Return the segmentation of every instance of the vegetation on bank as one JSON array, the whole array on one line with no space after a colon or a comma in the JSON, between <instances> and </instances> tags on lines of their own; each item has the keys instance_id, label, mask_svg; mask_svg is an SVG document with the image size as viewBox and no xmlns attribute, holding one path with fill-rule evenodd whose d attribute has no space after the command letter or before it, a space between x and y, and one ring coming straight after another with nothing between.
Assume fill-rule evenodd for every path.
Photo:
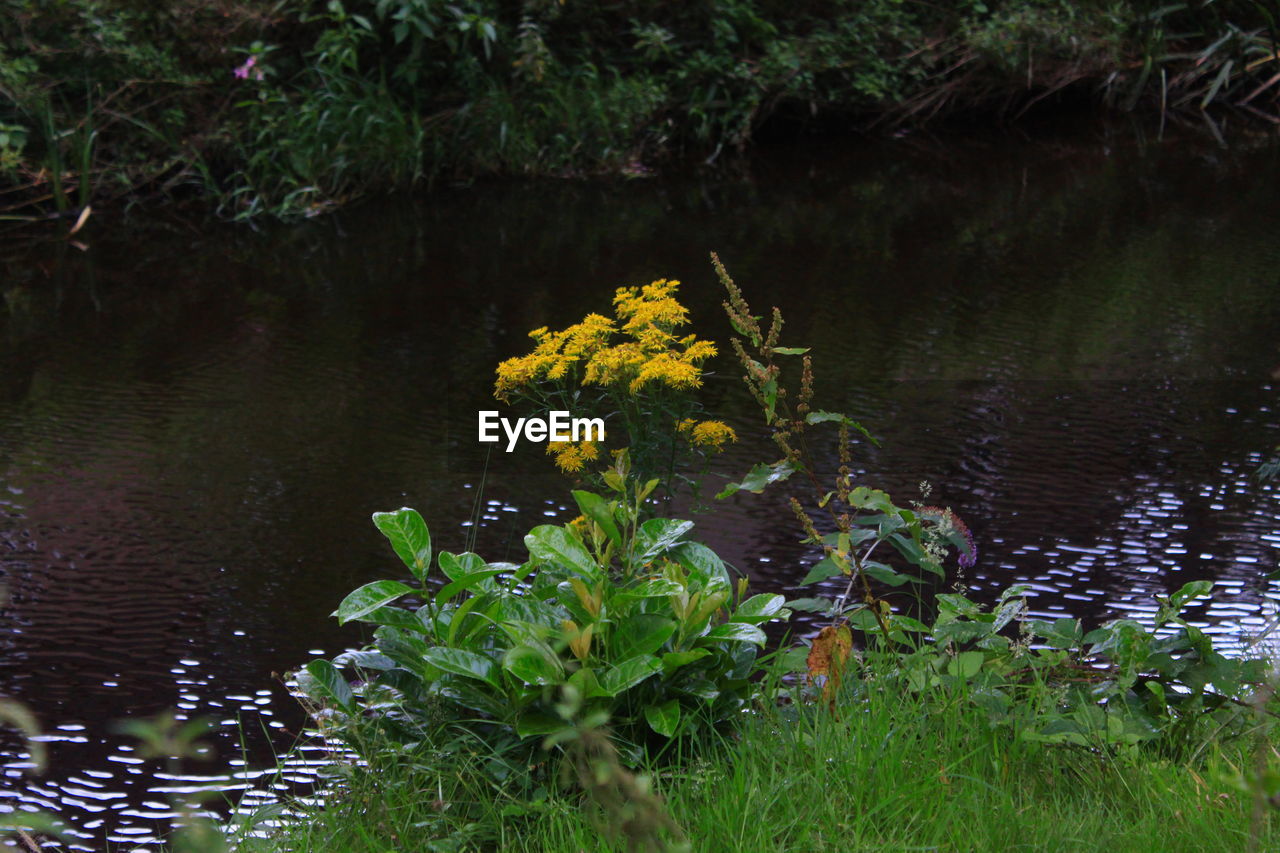
<instances>
[{"instance_id":1,"label":"vegetation on bank","mask_svg":"<svg viewBox=\"0 0 1280 853\"><path fill-rule=\"evenodd\" d=\"M65 0L0 0L0 217L14 222L77 213L87 204L191 194L209 198L227 216L312 214L362 194L401 188L438 177L462 178L488 174L641 174L675 161L713 161L773 129L832 123L890 127L976 113L1012 119L1037 106L1072 98L1125 110L1141 108L1174 120L1214 105L1267 122L1280 122L1280 61L1274 8L1262 0L1200 2L1023 0L942 4L903 0L776 3L759 0L722 0L712 3L583 3L572 0L283 0L274 4L229 0Z\"/></svg>"},{"instance_id":2,"label":"vegetation on bank","mask_svg":"<svg viewBox=\"0 0 1280 853\"><path fill-rule=\"evenodd\" d=\"M1077 619L1027 619L1026 587L1012 586L987 607L968 598L961 581L943 592L944 564L955 551L960 573L977 559L977 547L962 520L950 508L896 502L885 492L851 482L852 452L869 435L848 416L815 407L813 363L806 348L781 345L781 314L762 325L717 260L739 363L781 456L726 487L720 496L788 487L798 529L820 556L802 583L817 587L813 598L756 594L657 499L663 477L638 478L629 447L656 447L652 431L679 442L681 420L624 421L575 473L600 487L572 492L582 516L567 525L539 525L524 539L530 558L522 564L488 562L473 553L437 552L422 516L407 508L373 516L413 581L375 580L348 594L334 615L374 627L370 647L306 665L297 681L323 734L361 761L340 760L327 807L246 845L248 849L804 849L901 847L1127 849L1266 848L1278 840L1271 812L1280 794L1273 670L1265 659L1225 657L1179 613L1213 584L1198 580L1159 600L1153 627L1120 618L1087 631ZM616 343L614 321L596 314L562 332L535 329L536 350L499 367L498 393L542 401L548 392L603 386L636 398L695 390L701 377L671 367L698 342L676 332L685 317L670 282L619 291L626 332L647 345ZM812 639L763 656L764 626L815 613Z\"/></svg>"}]
</instances>

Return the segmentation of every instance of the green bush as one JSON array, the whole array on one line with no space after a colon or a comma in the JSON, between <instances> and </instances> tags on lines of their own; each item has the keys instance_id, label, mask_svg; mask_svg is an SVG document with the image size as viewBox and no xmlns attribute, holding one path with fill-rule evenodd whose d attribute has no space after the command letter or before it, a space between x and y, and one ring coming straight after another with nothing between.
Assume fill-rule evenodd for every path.
<instances>
[{"instance_id":1,"label":"green bush","mask_svg":"<svg viewBox=\"0 0 1280 853\"><path fill-rule=\"evenodd\" d=\"M530 558L521 565L487 562L474 553L439 553L435 563L447 582L431 590L432 543L426 524L412 508L374 515L374 521L422 587L385 579L364 585L347 596L335 612L341 622L359 621L378 625L369 649L310 663L299 677L299 686L313 700L340 713L335 731L359 751L371 723L378 731L376 742L439 744L452 739L480 740L507 768L534 765L544 736L566 729L578 716L607 715L613 735L633 761L648 741L664 742L734 718L752 697L758 651L766 642L760 624L786 616L781 595L744 596L745 582L734 584L723 562L709 548L688 538L692 522L661 518L640 521L641 506L658 483L640 484L627 477L625 454L609 475L610 496L574 491L583 519L565 526L537 526L524 539ZM411 595L425 602L412 610L392 604ZM575 710L571 720L560 707L568 690ZM353 691L343 667L366 679Z\"/></svg>"}]
</instances>

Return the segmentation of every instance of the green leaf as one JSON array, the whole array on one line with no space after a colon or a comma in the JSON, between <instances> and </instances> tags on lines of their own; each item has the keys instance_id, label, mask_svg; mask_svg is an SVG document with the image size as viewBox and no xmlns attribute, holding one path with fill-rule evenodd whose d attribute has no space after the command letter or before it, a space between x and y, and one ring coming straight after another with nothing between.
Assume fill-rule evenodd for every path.
<instances>
[{"instance_id":1,"label":"green leaf","mask_svg":"<svg viewBox=\"0 0 1280 853\"><path fill-rule=\"evenodd\" d=\"M459 635L467 621L467 618L473 610L477 609L487 596L473 596L464 601L456 610L452 611L448 624L448 629L446 641L448 646L453 647L458 646Z\"/></svg>"},{"instance_id":2,"label":"green leaf","mask_svg":"<svg viewBox=\"0 0 1280 853\"><path fill-rule=\"evenodd\" d=\"M1208 595L1214 585L1214 581L1208 580L1198 580L1187 583L1171 596L1171 603L1176 607L1180 608L1193 599Z\"/></svg>"},{"instance_id":3,"label":"green leaf","mask_svg":"<svg viewBox=\"0 0 1280 853\"><path fill-rule=\"evenodd\" d=\"M337 617L341 625L374 612L388 603L407 594L415 594L416 590L400 582L388 580L380 580L363 585L346 596L337 609L331 615Z\"/></svg>"},{"instance_id":4,"label":"green leaf","mask_svg":"<svg viewBox=\"0 0 1280 853\"><path fill-rule=\"evenodd\" d=\"M423 633L428 633L428 628L416 613L400 607L390 606L382 606L360 617L360 621L374 624L391 626L396 628Z\"/></svg>"},{"instance_id":5,"label":"green leaf","mask_svg":"<svg viewBox=\"0 0 1280 853\"><path fill-rule=\"evenodd\" d=\"M306 664L305 671L309 678L299 679L299 686L307 695L324 702L332 702L347 713L353 715L356 711L353 700L353 695L349 684L332 663L326 660L316 660Z\"/></svg>"},{"instance_id":6,"label":"green leaf","mask_svg":"<svg viewBox=\"0 0 1280 853\"><path fill-rule=\"evenodd\" d=\"M600 686L610 698L619 694L661 671L662 665L656 656L650 655L641 655L622 661L605 672Z\"/></svg>"},{"instance_id":7,"label":"green leaf","mask_svg":"<svg viewBox=\"0 0 1280 853\"><path fill-rule=\"evenodd\" d=\"M803 598L790 600L787 605L790 609L803 612L813 612L827 615L831 614L835 605L832 601L822 598Z\"/></svg>"},{"instance_id":8,"label":"green leaf","mask_svg":"<svg viewBox=\"0 0 1280 853\"><path fill-rule=\"evenodd\" d=\"M874 561L864 561L861 569L869 576L883 583L896 587L913 580L910 576L898 572L885 564Z\"/></svg>"},{"instance_id":9,"label":"green leaf","mask_svg":"<svg viewBox=\"0 0 1280 853\"><path fill-rule=\"evenodd\" d=\"M812 425L829 422L840 423L857 431L870 441L874 446L880 446L880 442L860 423L841 413L825 411L809 412L806 418L806 423Z\"/></svg>"},{"instance_id":10,"label":"green leaf","mask_svg":"<svg viewBox=\"0 0 1280 853\"><path fill-rule=\"evenodd\" d=\"M921 546L911 537L900 532L896 532L888 536L889 543L914 565L931 572L941 577L945 577L945 572L941 566L923 550Z\"/></svg>"},{"instance_id":11,"label":"green leaf","mask_svg":"<svg viewBox=\"0 0 1280 853\"><path fill-rule=\"evenodd\" d=\"M378 651L360 650L353 650L342 653L334 658L334 665L338 667L345 667L349 666L361 669L384 671L394 668L397 664L390 657Z\"/></svg>"},{"instance_id":12,"label":"green leaf","mask_svg":"<svg viewBox=\"0 0 1280 853\"><path fill-rule=\"evenodd\" d=\"M530 712L521 715L517 720L515 726L516 733L521 737L541 736L553 733L565 728L567 724L561 719L544 713Z\"/></svg>"},{"instance_id":13,"label":"green leaf","mask_svg":"<svg viewBox=\"0 0 1280 853\"><path fill-rule=\"evenodd\" d=\"M686 591L686 587L681 583L665 578L658 578L643 582L633 587L621 591L620 595L629 598L645 598L664 597L668 595L678 595Z\"/></svg>"},{"instance_id":14,"label":"green leaf","mask_svg":"<svg viewBox=\"0 0 1280 853\"><path fill-rule=\"evenodd\" d=\"M439 678L442 673L438 668L428 665L424 657L430 646L419 634L400 630L387 626L375 630L376 649L412 673L421 682L430 683Z\"/></svg>"},{"instance_id":15,"label":"green leaf","mask_svg":"<svg viewBox=\"0 0 1280 853\"><path fill-rule=\"evenodd\" d=\"M372 514L372 519L375 525L388 539L396 553L419 581L424 580L429 571L432 553L431 539L427 526L419 513L413 509L405 507L393 512L380 512Z\"/></svg>"},{"instance_id":16,"label":"green leaf","mask_svg":"<svg viewBox=\"0 0 1280 853\"><path fill-rule=\"evenodd\" d=\"M808 353L811 349L808 347L774 347L770 350L775 354L788 355L802 355Z\"/></svg>"},{"instance_id":17,"label":"green leaf","mask_svg":"<svg viewBox=\"0 0 1280 853\"><path fill-rule=\"evenodd\" d=\"M1206 580L1189 581L1169 598L1157 597L1160 606L1155 622L1157 626L1161 626L1172 620L1177 619L1182 609L1192 600L1209 594L1214 582Z\"/></svg>"},{"instance_id":18,"label":"green leaf","mask_svg":"<svg viewBox=\"0 0 1280 853\"><path fill-rule=\"evenodd\" d=\"M996 613L992 625L994 631L999 631L1007 625L1023 611L1025 604L1025 600L1020 598L1013 598L1003 601Z\"/></svg>"},{"instance_id":19,"label":"green leaf","mask_svg":"<svg viewBox=\"0 0 1280 853\"><path fill-rule=\"evenodd\" d=\"M761 387L761 393L765 399L766 407L766 423L773 423L775 416L776 405L778 394L778 387L776 379L767 379Z\"/></svg>"},{"instance_id":20,"label":"green leaf","mask_svg":"<svg viewBox=\"0 0 1280 853\"><path fill-rule=\"evenodd\" d=\"M669 738L673 737L679 728L681 716L681 710L678 700L673 699L659 705L649 705L644 710L644 716L650 727L659 734Z\"/></svg>"},{"instance_id":21,"label":"green leaf","mask_svg":"<svg viewBox=\"0 0 1280 853\"><path fill-rule=\"evenodd\" d=\"M674 547L685 534L694 526L692 521L658 518L644 522L638 530L633 548L633 563L642 564L660 555Z\"/></svg>"},{"instance_id":22,"label":"green leaf","mask_svg":"<svg viewBox=\"0 0 1280 853\"><path fill-rule=\"evenodd\" d=\"M432 647L423 656L427 663L445 672L481 681L499 690L501 686L497 676L497 666L493 660L486 656L470 650L441 647Z\"/></svg>"},{"instance_id":23,"label":"green leaf","mask_svg":"<svg viewBox=\"0 0 1280 853\"><path fill-rule=\"evenodd\" d=\"M984 653L980 651L966 651L960 653L948 663L947 670L950 675L957 676L967 680L973 677L981 670L985 657Z\"/></svg>"},{"instance_id":24,"label":"green leaf","mask_svg":"<svg viewBox=\"0 0 1280 853\"><path fill-rule=\"evenodd\" d=\"M503 695L497 695L491 690L487 690L469 678L448 678L442 679L438 693L442 697L450 700L460 706L484 713L499 719L505 719L513 710Z\"/></svg>"},{"instance_id":25,"label":"green leaf","mask_svg":"<svg viewBox=\"0 0 1280 853\"><path fill-rule=\"evenodd\" d=\"M669 674L682 667L708 656L712 653L706 648L701 648L684 651L673 652L662 655L661 659L664 673Z\"/></svg>"},{"instance_id":26,"label":"green leaf","mask_svg":"<svg viewBox=\"0 0 1280 853\"><path fill-rule=\"evenodd\" d=\"M718 626L698 639L700 646L706 642L725 641L753 643L763 648L767 639L765 633L756 626L738 622L730 622Z\"/></svg>"},{"instance_id":27,"label":"green leaf","mask_svg":"<svg viewBox=\"0 0 1280 853\"><path fill-rule=\"evenodd\" d=\"M784 607L786 600L784 596L775 594L758 594L742 602L732 615L730 621L756 624L767 621L773 617Z\"/></svg>"},{"instance_id":28,"label":"green leaf","mask_svg":"<svg viewBox=\"0 0 1280 853\"><path fill-rule=\"evenodd\" d=\"M566 569L571 569L589 578L596 578L601 571L588 551L576 534L564 527L549 525L542 525L533 529L523 540L532 558Z\"/></svg>"},{"instance_id":29,"label":"green leaf","mask_svg":"<svg viewBox=\"0 0 1280 853\"><path fill-rule=\"evenodd\" d=\"M952 621L944 623L936 623L932 632L934 640L938 643L957 642L961 643L974 641L992 634L992 623L963 621Z\"/></svg>"},{"instance_id":30,"label":"green leaf","mask_svg":"<svg viewBox=\"0 0 1280 853\"><path fill-rule=\"evenodd\" d=\"M595 675L593 670L585 666L572 673L567 682L577 688L585 699L590 699L609 695L604 689Z\"/></svg>"},{"instance_id":31,"label":"green leaf","mask_svg":"<svg viewBox=\"0 0 1280 853\"><path fill-rule=\"evenodd\" d=\"M513 647L504 657L503 668L524 683L543 686L562 683L564 677L564 670L559 660L547 650L530 645Z\"/></svg>"},{"instance_id":32,"label":"green leaf","mask_svg":"<svg viewBox=\"0 0 1280 853\"><path fill-rule=\"evenodd\" d=\"M605 534L616 546L620 546L622 541L621 535L608 502L598 495L590 492L575 489L572 494L582 514L587 518L598 524Z\"/></svg>"},{"instance_id":33,"label":"green leaf","mask_svg":"<svg viewBox=\"0 0 1280 853\"><path fill-rule=\"evenodd\" d=\"M556 628L568 617L567 611L559 610L551 605L527 595L507 595L502 598L500 608L495 615L497 621L518 621Z\"/></svg>"},{"instance_id":34,"label":"green leaf","mask_svg":"<svg viewBox=\"0 0 1280 853\"><path fill-rule=\"evenodd\" d=\"M436 606L442 606L460 592L465 591L474 592L478 589L483 589L481 582L485 580L496 576L510 570L504 566L499 568L488 568L458 577L440 590L435 599Z\"/></svg>"},{"instance_id":35,"label":"green leaf","mask_svg":"<svg viewBox=\"0 0 1280 853\"><path fill-rule=\"evenodd\" d=\"M1076 649L1081 645L1083 638L1083 630L1079 621L1066 617L1062 617L1051 623L1039 619L1026 620L1024 624L1027 630L1039 637L1043 638L1050 647L1065 650Z\"/></svg>"},{"instance_id":36,"label":"green leaf","mask_svg":"<svg viewBox=\"0 0 1280 853\"><path fill-rule=\"evenodd\" d=\"M833 559L826 557L813 566L801 582L801 586L817 583L835 577L843 575L843 571Z\"/></svg>"},{"instance_id":37,"label":"green leaf","mask_svg":"<svg viewBox=\"0 0 1280 853\"><path fill-rule=\"evenodd\" d=\"M690 580L696 579L703 586L718 582L728 586L731 582L728 571L720 557L710 548L698 542L682 542L667 555L674 559L691 574Z\"/></svg>"},{"instance_id":38,"label":"green leaf","mask_svg":"<svg viewBox=\"0 0 1280 853\"><path fill-rule=\"evenodd\" d=\"M451 580L456 580L486 567L485 561L479 555L469 552L457 555L442 550L437 559L442 572Z\"/></svg>"},{"instance_id":39,"label":"green leaf","mask_svg":"<svg viewBox=\"0 0 1280 853\"><path fill-rule=\"evenodd\" d=\"M882 490L874 489L864 486L860 486L853 489L850 493L848 500L850 506L859 509L873 510L889 515L897 515L899 508L893 502L890 496Z\"/></svg>"},{"instance_id":40,"label":"green leaf","mask_svg":"<svg viewBox=\"0 0 1280 853\"><path fill-rule=\"evenodd\" d=\"M641 613L630 616L617 625L613 633L612 644L615 659L626 659L634 656L649 655L657 651L674 632L677 626L676 621L660 615L649 613Z\"/></svg>"},{"instance_id":41,"label":"green leaf","mask_svg":"<svg viewBox=\"0 0 1280 853\"><path fill-rule=\"evenodd\" d=\"M776 482L784 481L798 470L790 460L783 460L771 465L764 463L756 464L741 482L726 486L716 497L723 500L740 490L745 490L758 494L762 493L767 486Z\"/></svg>"}]
</instances>

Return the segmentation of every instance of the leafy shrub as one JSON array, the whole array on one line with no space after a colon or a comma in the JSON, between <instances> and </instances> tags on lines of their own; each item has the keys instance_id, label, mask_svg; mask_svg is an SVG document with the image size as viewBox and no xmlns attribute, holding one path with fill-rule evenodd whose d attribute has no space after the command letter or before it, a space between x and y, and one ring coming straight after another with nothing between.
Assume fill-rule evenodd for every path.
<instances>
[{"instance_id":1,"label":"leafy shrub","mask_svg":"<svg viewBox=\"0 0 1280 853\"><path fill-rule=\"evenodd\" d=\"M344 714L337 730L359 749L361 726L373 719L380 730L403 742L439 743L443 737L477 737L492 751L530 763L543 736L562 730L569 721L556 709L568 689L583 715L604 712L620 742L636 747L656 736L661 741L729 720L742 709L754 691L750 679L766 637L759 624L784 616L782 595L744 596L745 582L733 583L723 562L705 546L687 538L692 522L661 518L641 521L641 507L657 483L640 484L628 475L625 453L609 473L610 495L573 492L584 519L566 526L537 526L524 539L530 558L521 565L487 562L474 553L439 553L435 562L446 583L429 589L433 545L426 524L414 509L375 514L374 520L421 586L381 579L348 594L335 613L341 622L360 621L378 626L370 649L308 664L298 683L309 697ZM370 679L353 691L341 669L351 668ZM425 602L412 610L393 604L410 595Z\"/></svg>"}]
</instances>

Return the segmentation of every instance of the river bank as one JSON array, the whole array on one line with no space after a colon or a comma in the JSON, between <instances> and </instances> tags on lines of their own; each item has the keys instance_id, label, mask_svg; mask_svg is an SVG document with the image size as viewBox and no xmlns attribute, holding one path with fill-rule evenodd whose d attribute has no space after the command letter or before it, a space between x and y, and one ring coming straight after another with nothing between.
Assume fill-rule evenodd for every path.
<instances>
[{"instance_id":1,"label":"river bank","mask_svg":"<svg viewBox=\"0 0 1280 853\"><path fill-rule=\"evenodd\" d=\"M1280 123L1280 74L1274 13L1260 0L1166 5L1149 0L1073 3L1056 0L954 4L820 2L781 6L750 0L695 5L469 1L447 6L419 0L320 3L292 0L268 8L240 0L194 0L158 5L118 0L53 4L8 0L0 17L0 200L0 218L13 224L76 217L84 207L195 198L230 218L313 216L361 196L486 175L643 177L679 164L721 162L758 141L818 131L884 134L949 122L1006 123L1049 112L1137 112L1157 126L1184 122L1221 136L1224 124L1265 133Z\"/></svg>"}]
</instances>

